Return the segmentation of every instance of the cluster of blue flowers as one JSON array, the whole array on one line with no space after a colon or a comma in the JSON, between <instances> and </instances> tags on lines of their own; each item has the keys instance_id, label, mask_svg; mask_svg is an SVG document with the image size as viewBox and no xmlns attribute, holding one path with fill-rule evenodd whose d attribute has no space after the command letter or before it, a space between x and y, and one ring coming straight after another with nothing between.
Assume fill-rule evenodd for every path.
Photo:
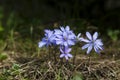
<instances>
[{"instance_id":1,"label":"cluster of blue flowers","mask_svg":"<svg viewBox=\"0 0 120 80\"><path fill-rule=\"evenodd\" d=\"M39 46L40 48L44 46L48 47L49 46L59 45L60 53L61 51L60 58L61 58L65 57L67 61L68 59L73 57L71 53L70 55L71 50L71 46L75 45L77 42L84 42L86 43L83 47L82 45L82 49L86 49L87 47L87 54L89 54L94 47L95 52L100 53L101 50L103 50L103 44L101 40L102 39L96 39L98 38L98 34L96 31L93 35L93 36L88 32L86 32L86 35L88 39L83 38L81 37L81 33L80 33L76 36L70 28L71 27L67 26L64 28L65 27L60 27L60 29L54 29L53 31L49 30L45 30L45 36L42 40L42 41L39 42Z\"/></svg>"}]
</instances>

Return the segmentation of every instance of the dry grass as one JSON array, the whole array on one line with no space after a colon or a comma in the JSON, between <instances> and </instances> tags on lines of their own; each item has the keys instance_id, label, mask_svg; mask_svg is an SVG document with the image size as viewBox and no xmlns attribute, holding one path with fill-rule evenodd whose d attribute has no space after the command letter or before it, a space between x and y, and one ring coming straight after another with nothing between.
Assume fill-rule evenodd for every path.
<instances>
[{"instance_id":1,"label":"dry grass","mask_svg":"<svg viewBox=\"0 0 120 80\"><path fill-rule=\"evenodd\" d=\"M83 80L119 80L120 78L120 60L118 59L116 60L99 57L97 58L92 57L90 58L86 55L77 55L81 57L76 59L76 62L73 66L72 61L72 60L69 62L65 62L63 59L63 63L60 59L56 64L53 60L49 60L45 61L45 57L40 58L42 59L36 58L26 58L22 57L12 58L7 61L3 62L0 67L1 71L4 69L10 70L13 63L21 64L20 65L20 70L21 70L19 74L21 75L10 75L14 78L11 78L17 80L22 80L22 77L27 79L30 80L69 80L73 78L73 76L76 72L80 72L83 78ZM1 73L0 74L4 75Z\"/></svg>"},{"instance_id":2,"label":"dry grass","mask_svg":"<svg viewBox=\"0 0 120 80\"><path fill-rule=\"evenodd\" d=\"M69 62L66 62L66 60L62 60L58 58L57 61L54 61L54 58L48 59L48 57L46 54L47 51L42 50L41 54L45 54L43 55L39 55L37 54L31 57L29 56L25 56L26 53L20 53L22 52L17 53L17 49L15 53L15 51L5 52L8 56L8 58L0 63L0 80L73 80L73 77L78 73L79 73L82 79L85 80L120 80L120 59L119 53L120 55L120 49L118 48L114 48L108 47L110 48L105 48L104 52L100 53L102 54L98 56L95 55L90 57L88 55L82 54L77 55L75 63L73 65L73 59L69 60ZM17 69L12 70L13 64L19 64L19 68L16 70ZM13 73L16 71L18 71L18 73ZM78 53L80 52L78 51L77 51Z\"/></svg>"}]
</instances>

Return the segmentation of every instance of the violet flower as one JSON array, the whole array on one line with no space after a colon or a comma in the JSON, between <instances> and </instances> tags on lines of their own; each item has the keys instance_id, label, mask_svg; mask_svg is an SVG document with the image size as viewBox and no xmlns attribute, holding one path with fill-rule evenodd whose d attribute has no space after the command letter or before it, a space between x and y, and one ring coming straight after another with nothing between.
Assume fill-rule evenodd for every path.
<instances>
[{"instance_id":1,"label":"violet flower","mask_svg":"<svg viewBox=\"0 0 120 80\"><path fill-rule=\"evenodd\" d=\"M65 57L66 59L67 61L68 59L74 57L69 53L71 52L71 48L65 47L60 47L60 53L61 51L60 58L61 58Z\"/></svg>"},{"instance_id":2,"label":"violet flower","mask_svg":"<svg viewBox=\"0 0 120 80\"><path fill-rule=\"evenodd\" d=\"M96 39L98 38L98 34L99 33L95 32L92 37L91 34L88 32L86 32L86 37L87 35L88 39L82 39L83 42L87 42L86 43L83 47L82 45L82 49L84 49L89 48L87 50L87 54L89 54L93 47L95 51L95 52L100 53L100 50L103 50L103 46L102 48L103 44L101 40L102 39Z\"/></svg>"},{"instance_id":3,"label":"violet flower","mask_svg":"<svg viewBox=\"0 0 120 80\"><path fill-rule=\"evenodd\" d=\"M56 39L54 40L56 40L56 44L59 45L66 46L70 46L75 45L75 39L76 37L74 33L70 30L69 26L66 26L66 28L62 27L60 27L60 30L56 29L54 31L56 32L54 34L56 35Z\"/></svg>"},{"instance_id":4,"label":"violet flower","mask_svg":"<svg viewBox=\"0 0 120 80\"><path fill-rule=\"evenodd\" d=\"M45 30L45 37L41 39L43 40L39 42L38 45L40 47L47 46L51 45L55 43L55 36L53 31L49 30Z\"/></svg>"}]
</instances>

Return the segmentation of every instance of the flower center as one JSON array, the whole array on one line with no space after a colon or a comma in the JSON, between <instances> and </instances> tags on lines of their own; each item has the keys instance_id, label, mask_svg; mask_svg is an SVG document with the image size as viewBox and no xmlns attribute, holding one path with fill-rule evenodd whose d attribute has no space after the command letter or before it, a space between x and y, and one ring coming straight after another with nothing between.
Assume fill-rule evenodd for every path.
<instances>
[{"instance_id":1,"label":"flower center","mask_svg":"<svg viewBox=\"0 0 120 80\"><path fill-rule=\"evenodd\" d=\"M66 41L67 39L68 38L64 36L64 40Z\"/></svg>"},{"instance_id":2,"label":"flower center","mask_svg":"<svg viewBox=\"0 0 120 80\"><path fill-rule=\"evenodd\" d=\"M46 36L45 40L48 41L48 38Z\"/></svg>"},{"instance_id":3,"label":"flower center","mask_svg":"<svg viewBox=\"0 0 120 80\"><path fill-rule=\"evenodd\" d=\"M90 40L90 44L94 44L95 41L93 39L91 42Z\"/></svg>"}]
</instances>

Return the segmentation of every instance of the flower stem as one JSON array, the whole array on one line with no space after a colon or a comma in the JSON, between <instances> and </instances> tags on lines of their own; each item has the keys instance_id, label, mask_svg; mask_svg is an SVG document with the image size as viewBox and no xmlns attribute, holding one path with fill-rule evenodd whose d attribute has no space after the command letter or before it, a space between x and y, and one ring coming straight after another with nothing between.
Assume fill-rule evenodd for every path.
<instances>
[{"instance_id":1,"label":"flower stem","mask_svg":"<svg viewBox=\"0 0 120 80\"><path fill-rule=\"evenodd\" d=\"M75 53L73 59L73 65L75 65L76 60L76 56L77 50L75 50Z\"/></svg>"},{"instance_id":2,"label":"flower stem","mask_svg":"<svg viewBox=\"0 0 120 80\"><path fill-rule=\"evenodd\" d=\"M54 47L53 50L54 60L56 64L57 61L56 56L57 58L56 54L57 50L56 52L57 49L54 49L57 47Z\"/></svg>"},{"instance_id":3,"label":"flower stem","mask_svg":"<svg viewBox=\"0 0 120 80\"><path fill-rule=\"evenodd\" d=\"M50 54L51 50L50 52L50 46L48 46L48 51L49 61L50 59Z\"/></svg>"},{"instance_id":4,"label":"flower stem","mask_svg":"<svg viewBox=\"0 0 120 80\"><path fill-rule=\"evenodd\" d=\"M73 58L73 65L75 65L76 57L76 51Z\"/></svg>"},{"instance_id":5,"label":"flower stem","mask_svg":"<svg viewBox=\"0 0 120 80\"><path fill-rule=\"evenodd\" d=\"M89 55L88 62L89 68L91 65L91 55Z\"/></svg>"}]
</instances>

